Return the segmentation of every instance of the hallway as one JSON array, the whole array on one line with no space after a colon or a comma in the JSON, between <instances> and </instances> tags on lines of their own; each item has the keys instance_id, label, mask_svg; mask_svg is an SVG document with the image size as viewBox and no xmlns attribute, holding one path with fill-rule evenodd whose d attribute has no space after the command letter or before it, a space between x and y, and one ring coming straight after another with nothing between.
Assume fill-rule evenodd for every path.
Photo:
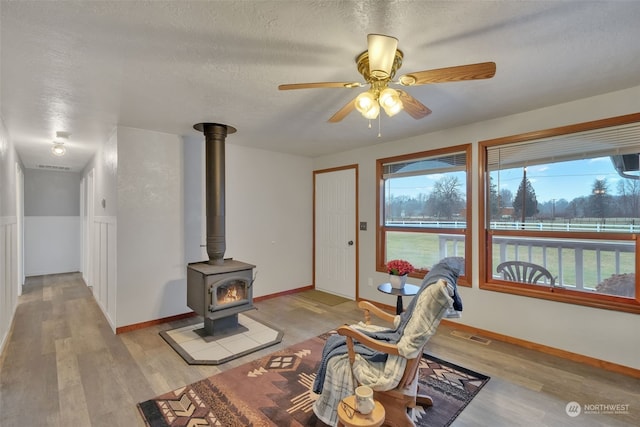
<instances>
[{"instance_id":1,"label":"hallway","mask_svg":"<svg viewBox=\"0 0 640 427\"><path fill-rule=\"evenodd\" d=\"M78 273L28 277L16 314L13 330L2 361L0 426L34 425L71 426L125 425L137 412L130 402L141 396L154 395L139 367L130 356L124 340L113 334L89 290L83 283Z\"/></svg>"},{"instance_id":2,"label":"hallway","mask_svg":"<svg viewBox=\"0 0 640 427\"><path fill-rule=\"evenodd\" d=\"M19 299L13 327L0 362L0 427L27 426L129 427L145 425L136 408L137 403L189 383L199 380L318 334L334 327L337 318L351 322L355 305L351 301L347 307L317 310L305 303L298 304L295 297L287 297L288 310L278 309L275 299L259 303L264 311L253 311L253 316L262 318L266 321L293 316L299 319L313 312L318 320L312 325L300 325L299 321L288 322L283 342L219 366L190 366L159 336L158 331L180 326L190 320L173 322L116 335L112 331L88 288L84 284L79 273L27 277L23 294Z\"/></svg>"}]
</instances>

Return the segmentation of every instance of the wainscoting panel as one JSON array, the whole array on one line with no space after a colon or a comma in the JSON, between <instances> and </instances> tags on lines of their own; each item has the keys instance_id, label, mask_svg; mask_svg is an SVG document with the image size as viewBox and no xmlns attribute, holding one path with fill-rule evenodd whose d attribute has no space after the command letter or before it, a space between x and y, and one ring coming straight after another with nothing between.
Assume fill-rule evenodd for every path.
<instances>
[{"instance_id":1,"label":"wainscoting panel","mask_svg":"<svg viewBox=\"0 0 640 427\"><path fill-rule=\"evenodd\" d=\"M0 353L1 353L10 328L12 319L17 305L18 286L17 261L17 221L16 217L1 217L0 220Z\"/></svg>"},{"instance_id":2,"label":"wainscoting panel","mask_svg":"<svg viewBox=\"0 0 640 427\"><path fill-rule=\"evenodd\" d=\"M116 217L99 216L94 218L93 231L93 236L92 259L94 260L93 269L93 278L92 283L94 296L114 332L115 332L116 296L117 280L116 275Z\"/></svg>"}]
</instances>

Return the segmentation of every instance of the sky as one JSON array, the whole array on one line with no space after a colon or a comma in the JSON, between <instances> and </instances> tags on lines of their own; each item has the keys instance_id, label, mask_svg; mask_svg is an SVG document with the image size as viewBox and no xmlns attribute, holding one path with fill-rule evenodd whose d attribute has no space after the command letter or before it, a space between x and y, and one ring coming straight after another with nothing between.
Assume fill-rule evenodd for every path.
<instances>
[{"instance_id":1,"label":"sky","mask_svg":"<svg viewBox=\"0 0 640 427\"><path fill-rule=\"evenodd\" d=\"M615 170L609 156L591 159L562 162L544 165L527 166L527 177L534 189L539 203L543 203L555 200L565 199L569 202L578 196L587 196L591 194L594 183L597 179L606 179L608 194L617 195L617 182L622 179ZM409 177L396 180L391 190L393 194L397 196L403 194L414 197L421 193L428 194L433 190L434 183L444 175L438 174L434 174L427 176ZM522 168L501 171L498 179L497 174L493 182L501 189L507 189L511 191L514 197L523 176ZM464 173L459 173L460 182L464 183Z\"/></svg>"},{"instance_id":2,"label":"sky","mask_svg":"<svg viewBox=\"0 0 640 427\"><path fill-rule=\"evenodd\" d=\"M537 200L542 203L554 200L564 199L570 201L577 197L591 195L595 180L606 180L608 194L617 195L617 182L623 178L615 170L609 157L602 157L593 159L572 161L543 165L527 166L527 177L535 191ZM523 171L519 169L500 172L500 182L494 182L501 189L508 189L515 195L522 179Z\"/></svg>"}]
</instances>

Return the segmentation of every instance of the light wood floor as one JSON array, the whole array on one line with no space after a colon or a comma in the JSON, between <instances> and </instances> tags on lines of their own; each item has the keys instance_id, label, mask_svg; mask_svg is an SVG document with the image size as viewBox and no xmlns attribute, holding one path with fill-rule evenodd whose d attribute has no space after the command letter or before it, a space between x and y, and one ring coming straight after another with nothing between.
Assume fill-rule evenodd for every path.
<instances>
[{"instance_id":1,"label":"light wood floor","mask_svg":"<svg viewBox=\"0 0 640 427\"><path fill-rule=\"evenodd\" d=\"M158 334L160 330L178 327L186 322L176 322L117 335L113 334L86 286L76 273L29 278L19 302L12 332L0 360L0 426L144 426L136 408L137 403L319 334L344 323L352 323L361 319L354 302L349 302L331 307L291 295L258 302L251 316L285 330L282 343L217 367L187 365ZM454 422L455 426L637 426L640 419L640 384L639 380L496 341L486 345L455 336L455 329L443 324L427 346L429 353L490 376L491 380ZM613 404L628 405L627 414L583 414L573 419L566 414L565 406L571 401L595 405Z\"/></svg>"}]
</instances>

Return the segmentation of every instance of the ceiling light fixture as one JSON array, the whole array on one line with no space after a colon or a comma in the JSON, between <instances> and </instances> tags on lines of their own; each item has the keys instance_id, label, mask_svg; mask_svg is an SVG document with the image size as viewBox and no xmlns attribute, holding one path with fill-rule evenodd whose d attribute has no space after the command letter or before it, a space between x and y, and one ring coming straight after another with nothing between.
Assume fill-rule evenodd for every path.
<instances>
[{"instance_id":1,"label":"ceiling light fixture","mask_svg":"<svg viewBox=\"0 0 640 427\"><path fill-rule=\"evenodd\" d=\"M401 51L397 49L397 38L375 34L368 34L368 50L360 54L356 60L359 71L370 85L370 89L366 92L359 95L355 101L355 108L368 120L378 118L381 107L390 118L404 108L399 92L389 87L397 70L401 66L403 55Z\"/></svg>"},{"instance_id":2,"label":"ceiling light fixture","mask_svg":"<svg viewBox=\"0 0 640 427\"><path fill-rule=\"evenodd\" d=\"M51 152L56 156L60 157L64 155L66 153L66 149L64 145L64 143L54 141L53 144L54 144L51 148Z\"/></svg>"},{"instance_id":3,"label":"ceiling light fixture","mask_svg":"<svg viewBox=\"0 0 640 427\"><path fill-rule=\"evenodd\" d=\"M391 88L386 87L382 90L372 89L357 96L355 103L355 108L366 118L371 120L378 117L381 107L389 117L392 117L403 109L403 104L397 91Z\"/></svg>"},{"instance_id":4,"label":"ceiling light fixture","mask_svg":"<svg viewBox=\"0 0 640 427\"><path fill-rule=\"evenodd\" d=\"M58 131L56 133L56 139L53 143L51 150L52 154L59 157L64 156L66 152L66 148L64 145L64 140L68 140L70 134L68 132Z\"/></svg>"},{"instance_id":5,"label":"ceiling light fixture","mask_svg":"<svg viewBox=\"0 0 640 427\"><path fill-rule=\"evenodd\" d=\"M398 42L397 38L376 34L371 34L367 35L368 43L369 73L375 80L387 80L391 77L392 71L395 73L394 65Z\"/></svg>"}]
</instances>

